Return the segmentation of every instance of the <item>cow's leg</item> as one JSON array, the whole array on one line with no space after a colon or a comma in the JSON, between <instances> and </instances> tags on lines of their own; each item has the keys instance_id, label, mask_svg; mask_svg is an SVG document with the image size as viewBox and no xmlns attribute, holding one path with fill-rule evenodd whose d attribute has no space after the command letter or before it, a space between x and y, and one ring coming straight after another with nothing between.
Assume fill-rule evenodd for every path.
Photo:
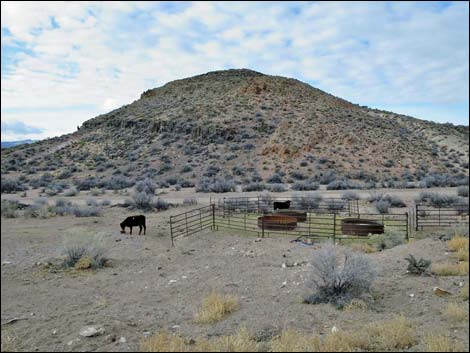
<instances>
[{"instance_id":1,"label":"cow's leg","mask_svg":"<svg viewBox=\"0 0 470 353\"><path fill-rule=\"evenodd\" d=\"M132 234L132 226L130 226L130 234Z\"/></svg>"},{"instance_id":2,"label":"cow's leg","mask_svg":"<svg viewBox=\"0 0 470 353\"><path fill-rule=\"evenodd\" d=\"M143 225L144 231L144 235L146 235L146 225L145 224Z\"/></svg>"},{"instance_id":3,"label":"cow's leg","mask_svg":"<svg viewBox=\"0 0 470 353\"><path fill-rule=\"evenodd\" d=\"M142 229L142 225L139 225L139 235L141 235Z\"/></svg>"}]
</instances>

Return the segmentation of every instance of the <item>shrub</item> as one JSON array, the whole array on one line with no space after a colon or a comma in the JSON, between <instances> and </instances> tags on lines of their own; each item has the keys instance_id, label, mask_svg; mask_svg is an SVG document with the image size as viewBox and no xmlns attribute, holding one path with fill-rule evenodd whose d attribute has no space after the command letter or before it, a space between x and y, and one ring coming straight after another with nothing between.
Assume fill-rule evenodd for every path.
<instances>
[{"instance_id":1,"label":"shrub","mask_svg":"<svg viewBox=\"0 0 470 353\"><path fill-rule=\"evenodd\" d=\"M61 198L55 201L55 213L60 216L64 216L69 214L73 214L73 206L71 202Z\"/></svg>"},{"instance_id":2,"label":"shrub","mask_svg":"<svg viewBox=\"0 0 470 353\"><path fill-rule=\"evenodd\" d=\"M458 187L457 192L458 196L465 197L469 197L469 187L467 186L460 186L462 187Z\"/></svg>"},{"instance_id":3,"label":"shrub","mask_svg":"<svg viewBox=\"0 0 470 353\"><path fill-rule=\"evenodd\" d=\"M66 258L63 264L67 267L75 267L81 259L89 259L91 268L96 269L104 266L107 260L106 255L107 252L106 247L106 243L102 235L85 235L75 231L64 238L62 247L62 251Z\"/></svg>"},{"instance_id":4,"label":"shrub","mask_svg":"<svg viewBox=\"0 0 470 353\"><path fill-rule=\"evenodd\" d=\"M312 262L313 272L309 286L316 292L305 297L304 301L311 304L326 303L330 303L342 306L348 303L354 298L358 298L364 293L369 292L373 281L376 277L376 273L368 259L363 254L354 252L348 249L340 249L332 245L329 245L315 252Z\"/></svg>"},{"instance_id":5,"label":"shrub","mask_svg":"<svg viewBox=\"0 0 470 353\"><path fill-rule=\"evenodd\" d=\"M102 210L96 206L79 206L77 205L72 207L72 210L73 214L77 217L96 217L101 216L102 212Z\"/></svg>"},{"instance_id":6,"label":"shrub","mask_svg":"<svg viewBox=\"0 0 470 353\"><path fill-rule=\"evenodd\" d=\"M378 249L376 250L383 250L390 249L396 246L403 244L405 241L404 236L401 232L397 230L392 228L386 227L384 234L380 234L374 235L370 238L370 243Z\"/></svg>"},{"instance_id":7,"label":"shrub","mask_svg":"<svg viewBox=\"0 0 470 353\"><path fill-rule=\"evenodd\" d=\"M290 175L293 179L298 180L303 180L307 179L307 176L302 173L297 171L294 171L290 173Z\"/></svg>"},{"instance_id":8,"label":"shrub","mask_svg":"<svg viewBox=\"0 0 470 353\"><path fill-rule=\"evenodd\" d=\"M382 196L382 200L387 202L390 203L391 207L401 208L402 207L406 207L406 203L399 197L394 195L387 195L389 194Z\"/></svg>"},{"instance_id":9,"label":"shrub","mask_svg":"<svg viewBox=\"0 0 470 353\"><path fill-rule=\"evenodd\" d=\"M410 254L408 258L407 256L405 259L408 263L407 271L410 273L418 275L425 273L431 264L430 260L421 259L417 260L414 256Z\"/></svg>"},{"instance_id":10,"label":"shrub","mask_svg":"<svg viewBox=\"0 0 470 353\"><path fill-rule=\"evenodd\" d=\"M433 192L421 192L418 197L416 201L420 203L430 204L431 205L435 207L443 207L450 206L454 204L459 204L460 200L457 196L451 195L446 195L440 194Z\"/></svg>"},{"instance_id":11,"label":"shrub","mask_svg":"<svg viewBox=\"0 0 470 353\"><path fill-rule=\"evenodd\" d=\"M170 206L170 204L164 200L158 197L157 198L153 203L152 205L153 207L154 208L158 210L167 210Z\"/></svg>"},{"instance_id":12,"label":"shrub","mask_svg":"<svg viewBox=\"0 0 470 353\"><path fill-rule=\"evenodd\" d=\"M351 181L346 179L341 179L343 180L335 180L330 182L327 186L327 190L344 190L358 188L359 186Z\"/></svg>"},{"instance_id":13,"label":"shrub","mask_svg":"<svg viewBox=\"0 0 470 353\"><path fill-rule=\"evenodd\" d=\"M221 295L217 293L211 293L210 295L203 299L202 307L199 312L195 314L195 322L204 324L216 322L222 320L226 316L235 311L239 309L239 305L237 299L230 295Z\"/></svg>"},{"instance_id":14,"label":"shrub","mask_svg":"<svg viewBox=\"0 0 470 353\"><path fill-rule=\"evenodd\" d=\"M264 183L257 182L253 182L244 186L242 190L245 192L256 191L262 191L266 189L266 187Z\"/></svg>"},{"instance_id":15,"label":"shrub","mask_svg":"<svg viewBox=\"0 0 470 353\"><path fill-rule=\"evenodd\" d=\"M125 176L121 175L116 175L118 176L113 176L108 180L101 184L109 190L119 190L131 187L134 185L134 181Z\"/></svg>"},{"instance_id":16,"label":"shrub","mask_svg":"<svg viewBox=\"0 0 470 353\"><path fill-rule=\"evenodd\" d=\"M19 206L18 202L7 200L1 200L1 216L7 218L16 218L19 216L18 209L19 211Z\"/></svg>"},{"instance_id":17,"label":"shrub","mask_svg":"<svg viewBox=\"0 0 470 353\"><path fill-rule=\"evenodd\" d=\"M90 197L86 199L86 205L89 206L94 206L94 207L98 206L98 201L97 203L96 199Z\"/></svg>"},{"instance_id":18,"label":"shrub","mask_svg":"<svg viewBox=\"0 0 470 353\"><path fill-rule=\"evenodd\" d=\"M77 188L73 187L64 192L64 196L70 197L78 195L79 192Z\"/></svg>"},{"instance_id":19,"label":"shrub","mask_svg":"<svg viewBox=\"0 0 470 353\"><path fill-rule=\"evenodd\" d=\"M281 175L279 173L275 173L266 180L268 183L281 184L283 183L283 179Z\"/></svg>"},{"instance_id":20,"label":"shrub","mask_svg":"<svg viewBox=\"0 0 470 353\"><path fill-rule=\"evenodd\" d=\"M46 219L50 216L48 204L48 200L44 198L36 198L31 205L26 208L25 213L24 212L25 217Z\"/></svg>"},{"instance_id":21,"label":"shrub","mask_svg":"<svg viewBox=\"0 0 470 353\"><path fill-rule=\"evenodd\" d=\"M341 197L346 200L360 200L360 197L356 192L352 191L347 191L343 193Z\"/></svg>"},{"instance_id":22,"label":"shrub","mask_svg":"<svg viewBox=\"0 0 470 353\"><path fill-rule=\"evenodd\" d=\"M307 193L305 194L293 194L292 200L293 204L293 208L304 210L317 209L319 206L322 199L321 195L317 193Z\"/></svg>"},{"instance_id":23,"label":"shrub","mask_svg":"<svg viewBox=\"0 0 470 353\"><path fill-rule=\"evenodd\" d=\"M338 200L330 199L326 201L326 206L329 211L336 212L343 210L346 208L347 202L343 200Z\"/></svg>"},{"instance_id":24,"label":"shrub","mask_svg":"<svg viewBox=\"0 0 470 353\"><path fill-rule=\"evenodd\" d=\"M181 169L181 173L187 173L192 171L193 169L191 165L186 165Z\"/></svg>"},{"instance_id":25,"label":"shrub","mask_svg":"<svg viewBox=\"0 0 470 353\"><path fill-rule=\"evenodd\" d=\"M106 192L102 189L98 188L94 188L92 190L91 188L90 194L93 196L97 196L102 195Z\"/></svg>"},{"instance_id":26,"label":"shrub","mask_svg":"<svg viewBox=\"0 0 470 353\"><path fill-rule=\"evenodd\" d=\"M153 195L145 193L146 192L137 192L139 193L135 193L132 197L132 206L137 209L148 211L152 209L153 197L154 199Z\"/></svg>"},{"instance_id":27,"label":"shrub","mask_svg":"<svg viewBox=\"0 0 470 353\"><path fill-rule=\"evenodd\" d=\"M271 192L283 192L287 191L287 188L282 184L266 184L266 190L267 190Z\"/></svg>"},{"instance_id":28,"label":"shrub","mask_svg":"<svg viewBox=\"0 0 470 353\"><path fill-rule=\"evenodd\" d=\"M138 193L143 192L147 194L155 194L156 189L156 185L155 184L152 180L147 178L142 181L137 182L134 189Z\"/></svg>"},{"instance_id":29,"label":"shrub","mask_svg":"<svg viewBox=\"0 0 470 353\"><path fill-rule=\"evenodd\" d=\"M230 180L218 179L213 179L203 178L196 187L196 192L210 192L221 193L235 191L236 189L234 182Z\"/></svg>"},{"instance_id":30,"label":"shrub","mask_svg":"<svg viewBox=\"0 0 470 353\"><path fill-rule=\"evenodd\" d=\"M188 197L183 200L183 205L187 206L190 205L197 205L197 199L194 197Z\"/></svg>"},{"instance_id":31,"label":"shrub","mask_svg":"<svg viewBox=\"0 0 470 353\"><path fill-rule=\"evenodd\" d=\"M101 201L100 205L103 206L107 206L111 205L111 200L107 199L105 199Z\"/></svg>"},{"instance_id":32,"label":"shrub","mask_svg":"<svg viewBox=\"0 0 470 353\"><path fill-rule=\"evenodd\" d=\"M95 178L86 178L88 179L79 180L75 181L76 188L80 191L85 190L89 190L93 188L97 187L97 182Z\"/></svg>"},{"instance_id":33,"label":"shrub","mask_svg":"<svg viewBox=\"0 0 470 353\"><path fill-rule=\"evenodd\" d=\"M377 211L381 214L387 214L391 205L388 201L382 200L378 201L373 203Z\"/></svg>"},{"instance_id":34,"label":"shrub","mask_svg":"<svg viewBox=\"0 0 470 353\"><path fill-rule=\"evenodd\" d=\"M305 191L314 190L318 190L319 188L319 184L315 182L309 180L307 181L295 182L291 187L292 190Z\"/></svg>"},{"instance_id":35,"label":"shrub","mask_svg":"<svg viewBox=\"0 0 470 353\"><path fill-rule=\"evenodd\" d=\"M14 193L14 192L27 190L27 187L21 183L22 182L18 180L6 179L1 179L1 193Z\"/></svg>"}]
</instances>

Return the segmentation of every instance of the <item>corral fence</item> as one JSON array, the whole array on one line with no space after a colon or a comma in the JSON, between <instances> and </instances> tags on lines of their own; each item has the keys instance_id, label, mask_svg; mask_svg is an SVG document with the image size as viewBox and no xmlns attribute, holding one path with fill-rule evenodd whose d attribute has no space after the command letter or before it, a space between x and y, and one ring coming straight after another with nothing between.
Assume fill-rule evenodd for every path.
<instances>
[{"instance_id":1,"label":"corral fence","mask_svg":"<svg viewBox=\"0 0 470 353\"><path fill-rule=\"evenodd\" d=\"M416 231L423 230L424 228L439 227L447 227L461 225L469 226L469 205L467 204L447 206L445 207L438 207L421 204L416 204L414 212L414 223Z\"/></svg>"},{"instance_id":2,"label":"corral fence","mask_svg":"<svg viewBox=\"0 0 470 353\"><path fill-rule=\"evenodd\" d=\"M294 210L319 213L340 213L345 212L351 216L360 214L359 200L348 200L340 198L323 198L308 194L304 195L296 195L289 197L279 197L268 195L264 195L249 197L234 197L218 199L217 204L218 208L223 208L226 212L249 213L254 213L263 214L274 212L273 206L274 202L280 202L291 201L289 210Z\"/></svg>"},{"instance_id":3,"label":"corral fence","mask_svg":"<svg viewBox=\"0 0 470 353\"><path fill-rule=\"evenodd\" d=\"M189 236L207 229L215 230L226 229L255 234L259 237L263 237L275 235L293 237L297 239L305 238L316 239L326 238L338 242L345 240L362 240L369 239L369 236L359 236L346 232L341 222L346 219L356 219L372 221L383 226L385 232L392 230L408 241L410 234L408 213L398 214L353 213L346 205L342 210L329 211L319 208L303 210L304 217L293 224L279 224L273 229L265 224L260 218L272 212L267 212L263 205L254 204L245 198L242 204L236 203L238 207L234 207L233 198L227 208L224 202L199 208L170 217L170 223L172 246L177 238ZM289 208L289 212L294 211Z\"/></svg>"},{"instance_id":4,"label":"corral fence","mask_svg":"<svg viewBox=\"0 0 470 353\"><path fill-rule=\"evenodd\" d=\"M176 238L183 236L188 236L210 228L214 229L215 221L215 205L213 204L208 206L202 207L186 212L176 215L170 216L170 230L172 245L173 245Z\"/></svg>"}]
</instances>

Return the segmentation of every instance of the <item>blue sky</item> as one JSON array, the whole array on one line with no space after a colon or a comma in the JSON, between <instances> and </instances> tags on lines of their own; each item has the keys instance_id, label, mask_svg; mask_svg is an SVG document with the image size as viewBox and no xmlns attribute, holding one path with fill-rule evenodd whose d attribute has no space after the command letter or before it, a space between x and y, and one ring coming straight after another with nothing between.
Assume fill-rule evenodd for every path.
<instances>
[{"instance_id":1,"label":"blue sky","mask_svg":"<svg viewBox=\"0 0 470 353\"><path fill-rule=\"evenodd\" d=\"M44 138L74 131L82 122L137 99L144 90L158 86L170 81L210 71L231 68L249 68L268 74L293 77L355 103L406 114L429 120L469 125L469 6L467 2L170 2L22 2L3 1L1 5L1 95L2 139Z\"/></svg>"}]
</instances>

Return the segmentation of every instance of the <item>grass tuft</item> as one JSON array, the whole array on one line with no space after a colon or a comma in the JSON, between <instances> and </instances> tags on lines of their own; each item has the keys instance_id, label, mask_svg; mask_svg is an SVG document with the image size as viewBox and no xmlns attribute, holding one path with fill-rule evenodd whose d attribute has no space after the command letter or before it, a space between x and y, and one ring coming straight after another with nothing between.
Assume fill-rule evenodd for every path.
<instances>
[{"instance_id":1,"label":"grass tuft","mask_svg":"<svg viewBox=\"0 0 470 353\"><path fill-rule=\"evenodd\" d=\"M435 335L428 335L425 339L426 352L464 352L466 351L464 347L461 343L451 340L449 337L439 334Z\"/></svg>"},{"instance_id":2,"label":"grass tuft","mask_svg":"<svg viewBox=\"0 0 470 353\"><path fill-rule=\"evenodd\" d=\"M449 303L443 312L444 316L450 321L455 322L459 322L463 321L467 319L468 321L468 312L467 314L468 305L460 305L456 303Z\"/></svg>"},{"instance_id":3,"label":"grass tuft","mask_svg":"<svg viewBox=\"0 0 470 353\"><path fill-rule=\"evenodd\" d=\"M202 307L199 312L195 316L195 322L204 324L216 322L222 320L226 316L238 310L239 306L237 299L233 296L229 295L222 295L214 292L209 295L203 299Z\"/></svg>"},{"instance_id":4,"label":"grass tuft","mask_svg":"<svg viewBox=\"0 0 470 353\"><path fill-rule=\"evenodd\" d=\"M450 262L440 263L434 264L432 267L432 271L435 275L442 276L464 276L469 274L469 263L468 261L464 261L456 264L448 263Z\"/></svg>"}]
</instances>

